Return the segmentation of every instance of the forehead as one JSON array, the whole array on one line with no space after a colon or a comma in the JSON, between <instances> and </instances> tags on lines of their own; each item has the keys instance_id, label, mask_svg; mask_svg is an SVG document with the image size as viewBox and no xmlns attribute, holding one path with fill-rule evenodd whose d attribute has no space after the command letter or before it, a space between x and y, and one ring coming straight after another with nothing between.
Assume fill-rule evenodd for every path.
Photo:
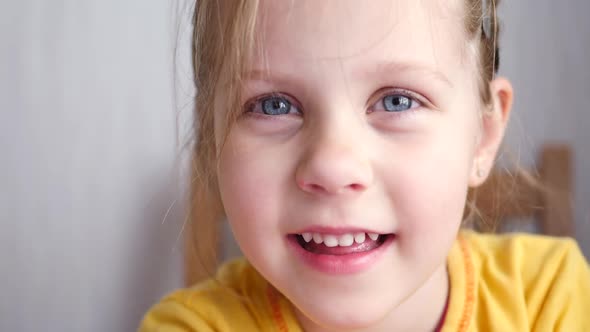
<instances>
[{"instance_id":1,"label":"forehead","mask_svg":"<svg viewBox=\"0 0 590 332\"><path fill-rule=\"evenodd\" d=\"M464 28L464 8L462 0L374 0L368 1L348 0L262 0L258 18L256 38L258 49L265 56L255 56L255 67L268 67L272 68L276 65L286 65L290 60L298 63L336 60L355 62L367 60L380 60L419 63L436 67L461 65L466 42Z\"/></svg>"}]
</instances>

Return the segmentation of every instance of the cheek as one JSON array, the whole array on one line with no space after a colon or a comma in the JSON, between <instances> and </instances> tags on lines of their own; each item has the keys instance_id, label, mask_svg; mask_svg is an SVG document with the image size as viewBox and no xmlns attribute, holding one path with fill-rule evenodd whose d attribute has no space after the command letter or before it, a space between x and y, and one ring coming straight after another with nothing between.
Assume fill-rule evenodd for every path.
<instances>
[{"instance_id":1,"label":"cheek","mask_svg":"<svg viewBox=\"0 0 590 332\"><path fill-rule=\"evenodd\" d=\"M432 158L431 162L420 167L416 167L412 173L407 175L412 188L407 188L407 192L414 191L411 195L406 196L405 204L408 208L402 211L412 220L411 233L417 235L435 235L444 230L456 230L461 222L467 190L468 172L467 161L449 160L441 156L443 158Z\"/></svg>"},{"instance_id":2,"label":"cheek","mask_svg":"<svg viewBox=\"0 0 590 332\"><path fill-rule=\"evenodd\" d=\"M230 217L230 221L234 219L245 219L260 208L269 207L265 203L272 198L272 188L274 185L273 181L270 181L271 177L265 176L267 163L260 162L263 158L257 158L255 151L246 151L243 146L232 144L231 138L229 139L220 156L220 166L218 171L219 187L226 214Z\"/></svg>"},{"instance_id":3,"label":"cheek","mask_svg":"<svg viewBox=\"0 0 590 332\"><path fill-rule=\"evenodd\" d=\"M280 207L284 196L283 192L287 184L287 161L274 151L262 148L257 144L245 138L236 139L235 135L230 134L224 148L221 152L218 173L219 188L226 215L236 239L245 254L261 250L260 244L281 238L268 235L279 234L281 215ZM256 241L263 235L266 241Z\"/></svg>"},{"instance_id":4,"label":"cheek","mask_svg":"<svg viewBox=\"0 0 590 332\"><path fill-rule=\"evenodd\" d=\"M395 162L387 168L398 170L395 172L385 171L383 176L390 191L389 195L392 199L393 210L399 225L400 240L408 244L399 247L407 252L407 257L429 255L429 251L435 251L450 244L454 238L462 220L463 213L467 192L473 146L473 131L466 131L459 133L449 130L426 136L418 142L404 146L398 154L406 156L403 162Z\"/></svg>"}]
</instances>

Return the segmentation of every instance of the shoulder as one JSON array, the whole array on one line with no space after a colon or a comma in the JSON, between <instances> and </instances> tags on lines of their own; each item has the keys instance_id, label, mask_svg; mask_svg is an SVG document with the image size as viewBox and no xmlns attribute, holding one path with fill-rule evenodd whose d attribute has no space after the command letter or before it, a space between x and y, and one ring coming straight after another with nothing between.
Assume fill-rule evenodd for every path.
<instances>
[{"instance_id":1,"label":"shoulder","mask_svg":"<svg viewBox=\"0 0 590 332\"><path fill-rule=\"evenodd\" d=\"M524 277L540 277L544 275L559 275L565 273L587 272L588 266L575 240L568 238L558 238L546 236L516 233L499 235L481 234L473 232L463 232L462 236L467 242L475 263L480 269L489 270L498 269L506 273L517 273Z\"/></svg>"},{"instance_id":2,"label":"shoulder","mask_svg":"<svg viewBox=\"0 0 590 332\"><path fill-rule=\"evenodd\" d=\"M590 319L585 312L590 304L590 269L577 244L573 239L521 234L493 235L484 235L471 232L466 232L461 234L473 260L473 266L477 275L479 310L479 314L493 316L491 308L510 313L512 321L522 321L529 329L566 330L590 329ZM498 317L498 313L493 313Z\"/></svg>"},{"instance_id":3,"label":"shoulder","mask_svg":"<svg viewBox=\"0 0 590 332\"><path fill-rule=\"evenodd\" d=\"M266 322L268 304L265 290L268 289L268 285L260 275L244 260L236 260L221 266L215 277L190 288L177 290L166 296L146 313L138 330L142 332L167 331L230 331L253 330L265 330L265 324L270 324L270 321Z\"/></svg>"}]
</instances>

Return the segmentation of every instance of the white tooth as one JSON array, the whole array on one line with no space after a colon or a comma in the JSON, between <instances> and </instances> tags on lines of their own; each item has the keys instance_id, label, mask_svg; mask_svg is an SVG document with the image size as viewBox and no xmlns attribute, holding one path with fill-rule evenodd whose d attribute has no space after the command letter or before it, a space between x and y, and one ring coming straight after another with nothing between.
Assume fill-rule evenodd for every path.
<instances>
[{"instance_id":1,"label":"white tooth","mask_svg":"<svg viewBox=\"0 0 590 332\"><path fill-rule=\"evenodd\" d=\"M374 233L368 233L368 236L374 241L376 241L378 239L379 235L380 234Z\"/></svg>"},{"instance_id":2,"label":"white tooth","mask_svg":"<svg viewBox=\"0 0 590 332\"><path fill-rule=\"evenodd\" d=\"M302 236L305 241L305 242L309 242L311 241L313 237L311 233L303 233L301 234Z\"/></svg>"},{"instance_id":3,"label":"white tooth","mask_svg":"<svg viewBox=\"0 0 590 332\"><path fill-rule=\"evenodd\" d=\"M355 242L359 244L364 243L366 237L364 231L363 233L359 233L355 234L354 238Z\"/></svg>"},{"instance_id":4,"label":"white tooth","mask_svg":"<svg viewBox=\"0 0 590 332\"><path fill-rule=\"evenodd\" d=\"M351 234L342 234L338 239L338 245L341 246L345 247L350 246L354 243L354 236Z\"/></svg>"},{"instance_id":5,"label":"white tooth","mask_svg":"<svg viewBox=\"0 0 590 332\"><path fill-rule=\"evenodd\" d=\"M323 237L324 245L328 247L333 247L338 246L338 240L336 236L332 235L324 235Z\"/></svg>"},{"instance_id":6,"label":"white tooth","mask_svg":"<svg viewBox=\"0 0 590 332\"><path fill-rule=\"evenodd\" d=\"M323 238L321 234L317 233L313 233L312 237L313 237L314 242L317 244L319 244L323 242Z\"/></svg>"}]
</instances>

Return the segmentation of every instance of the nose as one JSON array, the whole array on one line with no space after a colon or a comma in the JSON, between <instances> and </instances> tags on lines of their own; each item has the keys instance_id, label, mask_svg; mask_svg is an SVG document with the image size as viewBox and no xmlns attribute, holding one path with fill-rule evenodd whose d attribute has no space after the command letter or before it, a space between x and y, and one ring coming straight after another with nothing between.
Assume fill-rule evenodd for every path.
<instances>
[{"instance_id":1,"label":"nose","mask_svg":"<svg viewBox=\"0 0 590 332\"><path fill-rule=\"evenodd\" d=\"M324 196L331 196L347 194L359 194L367 190L373 181L373 173L370 162L365 153L366 148L361 143L360 139L353 137L350 132L343 131L338 134L324 135L311 139L307 149L296 170L296 181L299 188L305 192L312 194Z\"/></svg>"}]
</instances>

